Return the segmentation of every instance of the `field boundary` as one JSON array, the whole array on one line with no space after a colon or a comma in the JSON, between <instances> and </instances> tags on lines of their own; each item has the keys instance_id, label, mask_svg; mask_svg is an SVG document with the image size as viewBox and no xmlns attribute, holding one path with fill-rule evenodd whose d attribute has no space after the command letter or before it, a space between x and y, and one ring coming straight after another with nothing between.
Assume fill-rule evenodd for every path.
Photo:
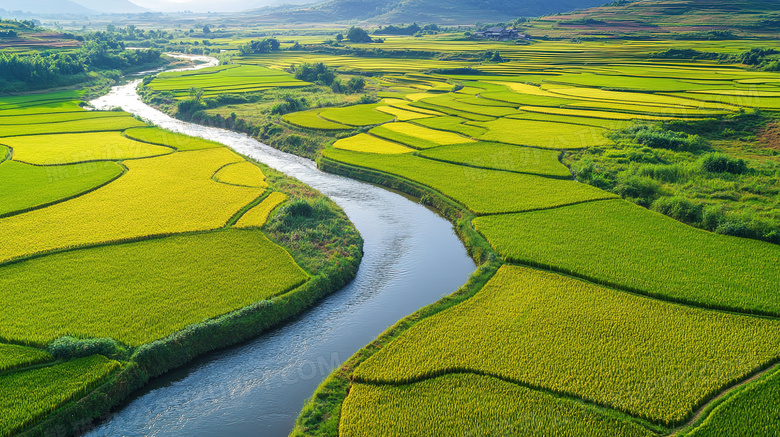
<instances>
[{"instance_id":1,"label":"field boundary","mask_svg":"<svg viewBox=\"0 0 780 437\"><path fill-rule=\"evenodd\" d=\"M271 299L260 301L228 313L187 327L162 339L137 347L123 370L82 398L56 410L46 419L19 435L29 437L49 437L53 435L78 435L92 428L93 420L105 415L153 378L180 367L207 353L233 346L252 339L302 313L324 297L342 288L354 278L360 263L359 259L345 260L339 267L330 265L317 276L311 276L306 282Z\"/></svg>"},{"instance_id":2,"label":"field boundary","mask_svg":"<svg viewBox=\"0 0 780 437\"><path fill-rule=\"evenodd\" d=\"M625 411L578 396L566 392L553 390L548 388L509 378L505 378L490 372L485 372L473 369L463 368L458 369L451 369L439 372L432 372L428 375L397 382L393 381L372 381L354 377L351 381L355 383L376 386L392 386L396 387L413 385L450 375L469 375L484 376L531 390L544 393L558 398L581 403L593 407L603 410L609 414L619 415L622 420L636 423L654 432L668 432L669 428L645 418L631 414Z\"/></svg>"},{"instance_id":3,"label":"field boundary","mask_svg":"<svg viewBox=\"0 0 780 437\"><path fill-rule=\"evenodd\" d=\"M13 211L6 213L0 215L0 219L22 214L45 208L80 197L102 188L114 182L126 174L129 170L121 162L117 162L122 169L122 170L118 175L113 178L87 190L67 197L58 199L53 201L20 210ZM0 263L0 266L5 265L5 263ZM22 161L13 161L17 163ZM31 164L24 163L28 165L33 165Z\"/></svg>"}]
</instances>

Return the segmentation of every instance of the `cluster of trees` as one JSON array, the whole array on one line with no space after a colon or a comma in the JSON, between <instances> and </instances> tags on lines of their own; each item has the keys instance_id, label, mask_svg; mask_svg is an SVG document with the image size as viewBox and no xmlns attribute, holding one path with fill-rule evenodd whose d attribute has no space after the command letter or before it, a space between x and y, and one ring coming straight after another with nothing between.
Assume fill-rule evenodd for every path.
<instances>
[{"instance_id":1,"label":"cluster of trees","mask_svg":"<svg viewBox=\"0 0 780 437\"><path fill-rule=\"evenodd\" d=\"M70 83L73 79L91 71L106 70L120 70L160 61L161 52L155 49L131 51L125 50L124 44L99 34L95 39L85 42L79 49L67 52L42 52L26 55L0 53L0 76L6 84L16 82L36 88L59 86Z\"/></svg>"},{"instance_id":2,"label":"cluster of trees","mask_svg":"<svg viewBox=\"0 0 780 437\"><path fill-rule=\"evenodd\" d=\"M361 28L357 27L352 27L348 30L346 38L350 41L356 43L370 43L374 41L368 33L368 32Z\"/></svg>"},{"instance_id":3,"label":"cluster of trees","mask_svg":"<svg viewBox=\"0 0 780 437\"><path fill-rule=\"evenodd\" d=\"M434 33L440 31L439 25L433 24L429 24L421 27L416 23L406 26L398 26L390 25L386 27L378 29L373 33L380 35L415 35L429 33Z\"/></svg>"},{"instance_id":4,"label":"cluster of trees","mask_svg":"<svg viewBox=\"0 0 780 437\"><path fill-rule=\"evenodd\" d=\"M273 38L270 38L259 41L253 40L246 44L240 45L238 47L239 52L243 55L259 54L268 53L274 51L278 51L280 47L279 41Z\"/></svg>"},{"instance_id":5,"label":"cluster of trees","mask_svg":"<svg viewBox=\"0 0 780 437\"><path fill-rule=\"evenodd\" d=\"M333 92L340 93L353 93L362 91L366 85L364 77L354 76L344 83L337 75L335 69L327 66L322 63L309 64L305 63L298 66L294 70L294 74L297 79L308 82L330 87Z\"/></svg>"}]
</instances>

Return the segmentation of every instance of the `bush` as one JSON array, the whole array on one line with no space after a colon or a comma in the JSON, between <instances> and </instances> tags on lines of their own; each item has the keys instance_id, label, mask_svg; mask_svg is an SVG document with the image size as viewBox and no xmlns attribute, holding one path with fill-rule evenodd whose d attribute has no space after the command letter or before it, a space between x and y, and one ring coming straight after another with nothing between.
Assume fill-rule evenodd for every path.
<instances>
[{"instance_id":1,"label":"bush","mask_svg":"<svg viewBox=\"0 0 780 437\"><path fill-rule=\"evenodd\" d=\"M357 27L351 27L347 34L347 39L353 42L358 43L369 43L373 41L372 39L364 29Z\"/></svg>"},{"instance_id":2,"label":"bush","mask_svg":"<svg viewBox=\"0 0 780 437\"><path fill-rule=\"evenodd\" d=\"M109 358L118 359L125 359L127 355L127 350L114 340L109 338L93 339L80 339L68 336L64 336L55 340L47 347L47 351L54 357L62 359L69 359L86 357L99 354Z\"/></svg>"},{"instance_id":3,"label":"bush","mask_svg":"<svg viewBox=\"0 0 780 437\"><path fill-rule=\"evenodd\" d=\"M615 187L614 192L624 198L633 200L638 204L648 208L657 196L660 186L656 181L647 177L627 174L624 172L618 176L618 183Z\"/></svg>"},{"instance_id":4,"label":"bush","mask_svg":"<svg viewBox=\"0 0 780 437\"><path fill-rule=\"evenodd\" d=\"M694 225L702 222L704 209L702 204L693 202L687 199L680 197L661 197L653 202L651 209L685 223Z\"/></svg>"},{"instance_id":5,"label":"bush","mask_svg":"<svg viewBox=\"0 0 780 437\"><path fill-rule=\"evenodd\" d=\"M627 142L631 144L642 145L652 148L658 149L685 150L697 150L705 145L704 140L699 136L668 130L659 125L637 124L626 129L609 134L609 137L618 143Z\"/></svg>"},{"instance_id":6,"label":"bush","mask_svg":"<svg viewBox=\"0 0 780 437\"><path fill-rule=\"evenodd\" d=\"M315 83L326 86L332 86L336 77L335 69L326 66L322 63L308 64L310 63L305 63L296 67L294 72L295 78L303 81Z\"/></svg>"},{"instance_id":7,"label":"bush","mask_svg":"<svg viewBox=\"0 0 780 437\"><path fill-rule=\"evenodd\" d=\"M258 41L253 40L246 44L240 45L238 47L239 52L243 55L269 53L273 51L278 51L280 47L279 41L273 38L271 38Z\"/></svg>"},{"instance_id":8,"label":"bush","mask_svg":"<svg viewBox=\"0 0 780 437\"><path fill-rule=\"evenodd\" d=\"M728 155L716 153L710 153L701 157L698 161L698 163L703 171L714 173L721 173L742 174L747 171L747 166L744 160L731 158Z\"/></svg>"}]
</instances>

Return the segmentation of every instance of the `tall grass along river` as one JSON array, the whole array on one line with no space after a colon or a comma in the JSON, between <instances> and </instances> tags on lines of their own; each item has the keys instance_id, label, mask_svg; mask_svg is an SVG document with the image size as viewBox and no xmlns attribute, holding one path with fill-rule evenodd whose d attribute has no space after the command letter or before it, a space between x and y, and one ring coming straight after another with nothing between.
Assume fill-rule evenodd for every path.
<instances>
[{"instance_id":1,"label":"tall grass along river","mask_svg":"<svg viewBox=\"0 0 780 437\"><path fill-rule=\"evenodd\" d=\"M97 109L119 107L165 129L219 142L302 181L333 199L348 215L364 238L364 258L354 281L293 321L248 343L203 357L186 367L159 378L88 434L92 436L175 436L186 435L209 436L281 436L289 433L304 402L331 371L401 318L455 290L464 283L475 268L449 222L422 206L402 196L374 186L318 171L314 162L276 150L240 133L178 121L144 104L136 94L137 81L113 89L109 94L92 102Z\"/></svg>"}]
</instances>

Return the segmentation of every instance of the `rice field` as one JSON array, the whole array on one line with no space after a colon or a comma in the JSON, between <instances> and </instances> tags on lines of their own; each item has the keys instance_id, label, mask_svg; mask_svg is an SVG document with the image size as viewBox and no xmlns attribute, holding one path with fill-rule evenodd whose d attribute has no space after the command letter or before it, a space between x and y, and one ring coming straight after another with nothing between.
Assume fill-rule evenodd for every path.
<instances>
[{"instance_id":1,"label":"rice field","mask_svg":"<svg viewBox=\"0 0 780 437\"><path fill-rule=\"evenodd\" d=\"M231 185L242 187L246 187L264 189L269 187L265 180L266 178L262 171L258 166L244 160L243 162L233 163L227 165L218 170L214 175L214 180L221 183Z\"/></svg>"},{"instance_id":2,"label":"rice field","mask_svg":"<svg viewBox=\"0 0 780 437\"><path fill-rule=\"evenodd\" d=\"M14 154L13 159L25 163L39 165L55 165L101 161L117 161L165 155L174 152L172 148L136 141L123 136L121 132L89 132L91 133L69 134L35 135L4 138L0 141L13 149Z\"/></svg>"},{"instance_id":3,"label":"rice field","mask_svg":"<svg viewBox=\"0 0 780 437\"><path fill-rule=\"evenodd\" d=\"M189 97L189 90L194 87L203 90L203 96L207 97L227 92L240 93L256 92L271 88L292 88L305 86L310 84L296 79L289 74L281 71L260 66L250 65L225 65L192 71L163 73L146 86L155 91L172 93L177 97Z\"/></svg>"},{"instance_id":4,"label":"rice field","mask_svg":"<svg viewBox=\"0 0 780 437\"><path fill-rule=\"evenodd\" d=\"M476 142L469 138L450 132L432 129L412 123L395 122L397 123L388 123L374 128L369 132L376 136L400 143L418 149L426 149L446 145L471 143Z\"/></svg>"},{"instance_id":5,"label":"rice field","mask_svg":"<svg viewBox=\"0 0 780 437\"><path fill-rule=\"evenodd\" d=\"M480 127L467 124L469 120L453 116L441 116L443 117L438 117L426 119L415 120L415 124L416 124L434 129L458 133L466 137L475 138L487 133L487 129Z\"/></svg>"},{"instance_id":6,"label":"rice field","mask_svg":"<svg viewBox=\"0 0 780 437\"><path fill-rule=\"evenodd\" d=\"M382 104L366 104L337 108L325 109L319 113L319 116L325 120L350 126L363 126L376 125L388 122L394 120L395 116L375 110L380 106L386 106Z\"/></svg>"},{"instance_id":7,"label":"rice field","mask_svg":"<svg viewBox=\"0 0 780 437\"><path fill-rule=\"evenodd\" d=\"M677 424L690 417L697 407L723 388L745 377L780 356L780 321L756 318L667 303L606 288L565 276L522 267L504 266L476 296L461 304L420 322L361 364L353 374L356 381L377 384L409 384L447 374L483 374L583 399L664 425Z\"/></svg>"},{"instance_id":8,"label":"rice field","mask_svg":"<svg viewBox=\"0 0 780 437\"><path fill-rule=\"evenodd\" d=\"M0 436L11 436L67 402L85 395L92 388L120 367L118 362L110 360L99 355L78 359L65 363L39 369L0 375L0 418Z\"/></svg>"},{"instance_id":9,"label":"rice field","mask_svg":"<svg viewBox=\"0 0 780 437\"><path fill-rule=\"evenodd\" d=\"M266 190L222 184L211 179L212 175L225 165L244 161L241 157L226 148L218 148L197 151L181 152L155 158L123 162L128 172L107 186L66 202L28 213L3 219L0 229L0 240L7 242L0 247L0 263L17 258L54 250L108 243L151 236L218 229L224 226L235 213L261 195Z\"/></svg>"},{"instance_id":10,"label":"rice field","mask_svg":"<svg viewBox=\"0 0 780 437\"><path fill-rule=\"evenodd\" d=\"M128 129L123 132L124 136L132 140L152 144L173 148L179 151L201 150L203 149L224 147L224 145L197 137L193 137L172 132L155 127L143 127L141 128L134 128Z\"/></svg>"},{"instance_id":11,"label":"rice field","mask_svg":"<svg viewBox=\"0 0 780 437\"><path fill-rule=\"evenodd\" d=\"M420 152L419 156L436 160L481 168L514 172L569 179L573 178L571 172L558 160L559 152L555 151L536 148L530 148L500 143L480 142L469 144L463 144L439 147Z\"/></svg>"},{"instance_id":12,"label":"rice field","mask_svg":"<svg viewBox=\"0 0 780 437\"><path fill-rule=\"evenodd\" d=\"M0 137L28 136L45 134L66 133L76 133L122 131L129 128L147 126L143 123L127 115L123 117L103 117L91 119L25 125L0 125ZM6 138L2 138L1 142L5 142Z\"/></svg>"},{"instance_id":13,"label":"rice field","mask_svg":"<svg viewBox=\"0 0 780 437\"><path fill-rule=\"evenodd\" d=\"M376 136L365 134L358 134L358 135L336 141L333 146L335 149L357 152L392 155L395 154L401 154L413 152L414 150L398 143L385 140Z\"/></svg>"},{"instance_id":14,"label":"rice field","mask_svg":"<svg viewBox=\"0 0 780 437\"><path fill-rule=\"evenodd\" d=\"M307 111L286 114L281 118L286 122L295 126L312 129L325 130L344 130L351 129L354 127L322 119L319 114L324 110L320 108Z\"/></svg>"},{"instance_id":15,"label":"rice field","mask_svg":"<svg viewBox=\"0 0 780 437\"><path fill-rule=\"evenodd\" d=\"M405 154L397 155L386 155L359 153L327 148L323 153L324 157L343 163L377 170L413 181L431 188L460 203L476 214L490 214L516 212L547 208L592 200L614 198L614 195L580 183L516 173L500 172L441 162Z\"/></svg>"},{"instance_id":16,"label":"rice field","mask_svg":"<svg viewBox=\"0 0 780 437\"><path fill-rule=\"evenodd\" d=\"M475 122L471 123L488 131L476 138L481 140L552 149L577 149L609 144L610 140L603 136L608 130L592 126L575 125L542 121L507 118L503 118L493 121L482 123Z\"/></svg>"},{"instance_id":17,"label":"rice field","mask_svg":"<svg viewBox=\"0 0 780 437\"><path fill-rule=\"evenodd\" d=\"M780 431L780 421L778 421L777 402L780 397L780 372L775 371L768 376L749 385L717 406L704 421L690 432L683 434L687 437L739 437L748 435L763 436L778 435Z\"/></svg>"},{"instance_id":18,"label":"rice field","mask_svg":"<svg viewBox=\"0 0 780 437\"><path fill-rule=\"evenodd\" d=\"M394 116L396 120L403 121L408 121L423 118L427 118L432 116L432 115L398 108L393 106L380 106L376 108L376 110Z\"/></svg>"},{"instance_id":19,"label":"rice field","mask_svg":"<svg viewBox=\"0 0 780 437\"><path fill-rule=\"evenodd\" d=\"M120 176L123 172L122 167L112 161L98 164L80 164L44 167L40 166L34 166L14 161L7 161L0 164L0 194L0 217L34 208L84 193L109 182Z\"/></svg>"},{"instance_id":20,"label":"rice field","mask_svg":"<svg viewBox=\"0 0 780 437\"><path fill-rule=\"evenodd\" d=\"M258 205L246 212L238 221L235 226L237 228L260 228L264 226L268 219L272 211L287 200L287 196L283 193L279 192L272 192Z\"/></svg>"},{"instance_id":21,"label":"rice field","mask_svg":"<svg viewBox=\"0 0 780 437\"><path fill-rule=\"evenodd\" d=\"M46 362L55 359L43 350L22 346L9 344L4 344L0 343L0 372L19 367L23 367Z\"/></svg>"},{"instance_id":22,"label":"rice field","mask_svg":"<svg viewBox=\"0 0 780 437\"><path fill-rule=\"evenodd\" d=\"M0 338L35 345L44 345L60 336L69 335L85 338L113 338L132 347L165 337L187 326L284 293L302 284L308 277L285 250L270 241L260 231L226 230L227 231L168 237L126 244L101 246L85 250L65 252L4 266L0 282L5 302L0 311Z\"/></svg>"},{"instance_id":23,"label":"rice field","mask_svg":"<svg viewBox=\"0 0 780 437\"><path fill-rule=\"evenodd\" d=\"M487 376L461 374L449 375L404 386L354 384L344 404L338 434L345 437L384 435L391 436L476 436L495 435L576 437L585 435L597 437L651 437L657 435L639 424L622 420L614 415L572 400L565 400L543 392L530 389Z\"/></svg>"},{"instance_id":24,"label":"rice field","mask_svg":"<svg viewBox=\"0 0 780 437\"><path fill-rule=\"evenodd\" d=\"M780 247L769 243L715 234L693 228L672 219L622 200L574 205L547 211L477 218L474 222L475 228L486 237L497 252L512 262L535 265L588 278L599 283L612 284L664 299L686 302L704 307L729 309L736 311L780 315L780 295L776 293L778 279L776 266L780 264Z\"/></svg>"},{"instance_id":25,"label":"rice field","mask_svg":"<svg viewBox=\"0 0 780 437\"><path fill-rule=\"evenodd\" d=\"M127 119L127 114L122 112L102 111L85 111L45 114L23 115L4 115L0 110L0 126L10 126L35 125L45 123L56 123L76 121L106 119L114 118Z\"/></svg>"}]
</instances>

